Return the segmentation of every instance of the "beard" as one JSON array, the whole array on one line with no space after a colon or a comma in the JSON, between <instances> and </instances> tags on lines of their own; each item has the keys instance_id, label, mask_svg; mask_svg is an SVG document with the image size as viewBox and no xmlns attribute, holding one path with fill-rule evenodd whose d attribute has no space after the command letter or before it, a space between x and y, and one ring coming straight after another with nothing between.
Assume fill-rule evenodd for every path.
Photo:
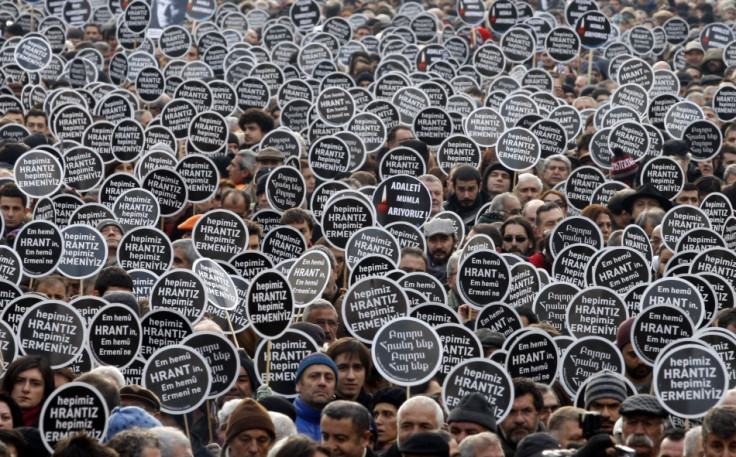
<instances>
[{"instance_id":1,"label":"beard","mask_svg":"<svg viewBox=\"0 0 736 457\"><path fill-rule=\"evenodd\" d=\"M636 366L632 368L626 367L626 372L631 378L639 380L647 377L652 371L652 367L641 363L636 365Z\"/></svg>"}]
</instances>

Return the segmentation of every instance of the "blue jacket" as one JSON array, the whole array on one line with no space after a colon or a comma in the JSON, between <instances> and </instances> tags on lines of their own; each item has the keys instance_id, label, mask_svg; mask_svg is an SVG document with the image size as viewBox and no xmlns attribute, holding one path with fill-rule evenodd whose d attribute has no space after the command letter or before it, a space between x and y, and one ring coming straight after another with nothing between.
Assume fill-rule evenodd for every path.
<instances>
[{"instance_id":1,"label":"blue jacket","mask_svg":"<svg viewBox=\"0 0 736 457\"><path fill-rule=\"evenodd\" d=\"M296 410L297 416L295 423L298 432L307 436L318 442L321 442L321 430L320 423L321 411L311 407L306 404L298 397L294 401L294 406Z\"/></svg>"}]
</instances>

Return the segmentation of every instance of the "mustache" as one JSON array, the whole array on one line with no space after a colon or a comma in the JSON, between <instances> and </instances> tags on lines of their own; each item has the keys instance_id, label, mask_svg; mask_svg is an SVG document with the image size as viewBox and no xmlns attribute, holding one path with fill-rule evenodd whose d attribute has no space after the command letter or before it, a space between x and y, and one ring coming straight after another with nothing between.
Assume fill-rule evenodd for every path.
<instances>
[{"instance_id":1,"label":"mustache","mask_svg":"<svg viewBox=\"0 0 736 457\"><path fill-rule=\"evenodd\" d=\"M649 447L654 449L655 445L651 439L647 435L641 434L634 434L627 437L625 445L631 447L640 446L644 446Z\"/></svg>"}]
</instances>

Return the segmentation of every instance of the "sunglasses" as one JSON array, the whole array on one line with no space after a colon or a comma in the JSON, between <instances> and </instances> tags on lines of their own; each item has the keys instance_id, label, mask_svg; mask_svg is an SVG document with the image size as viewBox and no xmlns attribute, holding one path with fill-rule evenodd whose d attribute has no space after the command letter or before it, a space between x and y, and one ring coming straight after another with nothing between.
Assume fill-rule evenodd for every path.
<instances>
[{"instance_id":1,"label":"sunglasses","mask_svg":"<svg viewBox=\"0 0 736 457\"><path fill-rule=\"evenodd\" d=\"M516 242L521 243L526 242L528 238L523 236L514 236L508 235L503 238L503 241L508 242L514 242L514 238Z\"/></svg>"}]
</instances>

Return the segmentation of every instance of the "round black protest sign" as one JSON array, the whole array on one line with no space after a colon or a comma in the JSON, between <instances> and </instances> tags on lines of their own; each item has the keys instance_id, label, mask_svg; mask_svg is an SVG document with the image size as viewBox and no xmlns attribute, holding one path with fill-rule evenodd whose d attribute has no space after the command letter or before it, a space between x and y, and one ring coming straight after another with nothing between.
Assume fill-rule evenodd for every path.
<instances>
[{"instance_id":1,"label":"round black protest sign","mask_svg":"<svg viewBox=\"0 0 736 457\"><path fill-rule=\"evenodd\" d=\"M211 378L212 382L207 399L215 399L229 392L237 380L240 372L240 363L238 353L233 343L218 333L207 331L199 331L184 339L180 344L190 347L199 353L207 362L211 370Z\"/></svg>"},{"instance_id":2,"label":"round black protest sign","mask_svg":"<svg viewBox=\"0 0 736 457\"><path fill-rule=\"evenodd\" d=\"M262 244L262 249L263 253L270 257L274 264L276 265L286 260L297 258L307 249L308 243L303 234L296 229L290 226L277 226L271 230L263 237Z\"/></svg>"},{"instance_id":3,"label":"round black protest sign","mask_svg":"<svg viewBox=\"0 0 736 457\"><path fill-rule=\"evenodd\" d=\"M352 336L366 344L373 344L376 333L388 323L398 318L408 316L408 299L404 290L395 281L382 277L371 276L354 283L347 292L343 301L341 314L349 332Z\"/></svg>"},{"instance_id":4,"label":"round black protest sign","mask_svg":"<svg viewBox=\"0 0 736 457\"><path fill-rule=\"evenodd\" d=\"M682 101L675 104L670 108L665 116L664 124L667 131L674 139L682 139L684 133L687 127L695 121L704 119L704 115L700 107L695 103L688 101Z\"/></svg>"},{"instance_id":5,"label":"round black protest sign","mask_svg":"<svg viewBox=\"0 0 736 457\"><path fill-rule=\"evenodd\" d=\"M512 378L519 377L524 377L540 383L551 384L557 375L559 360L559 351L553 338L543 330L536 329L524 331L508 345L508 354L506 360L506 370Z\"/></svg>"},{"instance_id":6,"label":"round black protest sign","mask_svg":"<svg viewBox=\"0 0 736 457\"><path fill-rule=\"evenodd\" d=\"M151 310L141 320L141 326L143 338L140 352L143 359L148 359L157 349L172 345L178 344L185 338L193 332L191 324L181 313L171 310Z\"/></svg>"},{"instance_id":7,"label":"round black protest sign","mask_svg":"<svg viewBox=\"0 0 736 457\"><path fill-rule=\"evenodd\" d=\"M419 110L416 115L411 126L417 139L432 147L438 146L453 133L453 126L452 119L448 113L443 109L435 107L430 107Z\"/></svg>"},{"instance_id":8,"label":"round black protest sign","mask_svg":"<svg viewBox=\"0 0 736 457\"><path fill-rule=\"evenodd\" d=\"M504 118L496 111L490 108L478 108L470 114L465 122L465 128L468 136L481 147L494 147L505 130L505 125Z\"/></svg>"},{"instance_id":9,"label":"round black protest sign","mask_svg":"<svg viewBox=\"0 0 736 457\"><path fill-rule=\"evenodd\" d=\"M550 250L553 256L561 254L564 249L573 244L584 244L592 249L593 252L600 250L604 244L603 236L597 225L590 218L579 216L573 216L564 219L552 230L550 245ZM576 263L581 261L591 254L585 248L576 255L568 254L573 256L565 262L559 265L564 268L573 268L577 270L583 265Z\"/></svg>"},{"instance_id":10,"label":"round black protest sign","mask_svg":"<svg viewBox=\"0 0 736 457\"><path fill-rule=\"evenodd\" d=\"M529 59L534 52L536 45L536 40L534 35L527 29L518 27L514 27L502 36L500 43L502 51L507 60L514 63L521 63Z\"/></svg>"},{"instance_id":11,"label":"round black protest sign","mask_svg":"<svg viewBox=\"0 0 736 457\"><path fill-rule=\"evenodd\" d=\"M683 133L683 139L688 143L688 151L691 155L693 161L698 162L710 160L717 156L720 150L722 142L722 135L719 127L707 120L700 120L692 123L686 127Z\"/></svg>"},{"instance_id":12,"label":"round black protest sign","mask_svg":"<svg viewBox=\"0 0 736 457\"><path fill-rule=\"evenodd\" d=\"M86 108L80 105L66 105L62 107L50 117L49 125L51 132L57 136L60 140L69 140L79 142L82 140L84 131L92 124L92 117Z\"/></svg>"},{"instance_id":13,"label":"round black protest sign","mask_svg":"<svg viewBox=\"0 0 736 457\"><path fill-rule=\"evenodd\" d=\"M4 373L8 365L18 357L19 345L12 327L4 321L0 321L0 357L2 357L0 365Z\"/></svg>"},{"instance_id":14,"label":"round black protest sign","mask_svg":"<svg viewBox=\"0 0 736 457\"><path fill-rule=\"evenodd\" d=\"M457 5L457 9L459 17L464 23L472 26L481 24L484 21L486 12L485 5L481 0L458 0Z\"/></svg>"},{"instance_id":15,"label":"round black protest sign","mask_svg":"<svg viewBox=\"0 0 736 457\"><path fill-rule=\"evenodd\" d=\"M165 89L165 78L162 72L158 69L154 67L146 67L139 72L135 81L135 85L136 93L144 103L151 104L159 100L163 94Z\"/></svg>"},{"instance_id":16,"label":"round black protest sign","mask_svg":"<svg viewBox=\"0 0 736 457\"><path fill-rule=\"evenodd\" d=\"M401 122L408 125L412 125L414 119L419 112L425 107L430 106L430 100L428 96L424 91L414 87L402 87L396 91L392 99L392 102L396 108L399 114Z\"/></svg>"},{"instance_id":17,"label":"round black protest sign","mask_svg":"<svg viewBox=\"0 0 736 457\"><path fill-rule=\"evenodd\" d=\"M481 152L477 143L470 138L464 135L454 135L445 139L439 147L437 151L437 164L447 175L454 166L462 164L467 164L475 167L479 165L481 158Z\"/></svg>"},{"instance_id":18,"label":"round black protest sign","mask_svg":"<svg viewBox=\"0 0 736 457\"><path fill-rule=\"evenodd\" d=\"M42 301L41 295L23 295L20 289L15 284L2 280L0 283L0 287L2 287L2 304L3 308L2 315L2 320L10 325L15 335L17 335L19 326L21 319L25 316L28 309Z\"/></svg>"},{"instance_id":19,"label":"round black protest sign","mask_svg":"<svg viewBox=\"0 0 736 457\"><path fill-rule=\"evenodd\" d=\"M714 287L719 295L719 303L730 303L730 301L723 301L732 299L734 295L733 290L736 279L736 255L728 249L716 248L700 253L692 262L690 268L690 273L708 273L704 275ZM727 281L731 288L724 284L720 284L723 280Z\"/></svg>"},{"instance_id":20,"label":"round black protest sign","mask_svg":"<svg viewBox=\"0 0 736 457\"><path fill-rule=\"evenodd\" d=\"M654 366L653 379L654 392L663 407L672 414L681 417L693 419L700 419L713 407L717 406L725 396L729 386L729 374L723 361L717 352L712 348L694 344L684 344L672 348L658 357Z\"/></svg>"},{"instance_id":21,"label":"round black protest sign","mask_svg":"<svg viewBox=\"0 0 736 457\"><path fill-rule=\"evenodd\" d=\"M66 185L82 192L90 190L98 186L104 177L104 163L102 158L94 149L80 146L68 150L64 156L65 168L64 181Z\"/></svg>"},{"instance_id":22,"label":"round black protest sign","mask_svg":"<svg viewBox=\"0 0 736 457\"><path fill-rule=\"evenodd\" d=\"M727 218L733 214L733 209L730 200L721 193L714 192L707 195L701 202L700 207L708 217L714 230L719 233L723 233L723 231Z\"/></svg>"},{"instance_id":23,"label":"round black protest sign","mask_svg":"<svg viewBox=\"0 0 736 457\"><path fill-rule=\"evenodd\" d=\"M555 154L563 154L567 148L568 140L566 130L561 126L559 122L553 120L541 119L533 124L530 128L530 130L540 143L541 157L548 157Z\"/></svg>"},{"instance_id":24,"label":"round black protest sign","mask_svg":"<svg viewBox=\"0 0 736 457\"><path fill-rule=\"evenodd\" d=\"M247 295L247 315L255 332L264 339L275 339L282 335L287 329L291 321L294 306L292 290L286 278L274 270L265 270L258 274L251 282Z\"/></svg>"},{"instance_id":25,"label":"round black protest sign","mask_svg":"<svg viewBox=\"0 0 736 457\"><path fill-rule=\"evenodd\" d=\"M92 149L99 154L106 164L115 159L110 151L110 143L109 139L116 125L106 121L99 121L92 124L84 131L82 141L83 145Z\"/></svg>"},{"instance_id":26,"label":"round black protest sign","mask_svg":"<svg viewBox=\"0 0 736 457\"><path fill-rule=\"evenodd\" d=\"M430 215L432 202L430 193L426 186L416 178L411 176L392 176L381 182L373 192L372 201L376 211L376 220L382 227L397 221L408 222L419 227L426 222Z\"/></svg>"},{"instance_id":27,"label":"round black protest sign","mask_svg":"<svg viewBox=\"0 0 736 457\"><path fill-rule=\"evenodd\" d=\"M611 342L615 342L619 325L628 318L628 310L624 301L615 291L602 287L590 287L581 291L573 297L566 311L566 318L567 328L571 336L578 338L589 336L600 336Z\"/></svg>"},{"instance_id":28,"label":"round black protest sign","mask_svg":"<svg viewBox=\"0 0 736 457\"><path fill-rule=\"evenodd\" d=\"M608 18L602 13L598 11L589 11L579 17L575 25L575 31L580 39L581 45L588 49L592 49L601 47L609 40L611 32L611 24Z\"/></svg>"},{"instance_id":29,"label":"round black protest sign","mask_svg":"<svg viewBox=\"0 0 736 457\"><path fill-rule=\"evenodd\" d=\"M166 104L161 113L161 125L171 130L177 140L182 140L187 138L191 119L196 115L196 109L194 104L188 100L180 99L175 99Z\"/></svg>"},{"instance_id":30,"label":"round black protest sign","mask_svg":"<svg viewBox=\"0 0 736 457\"><path fill-rule=\"evenodd\" d=\"M345 260L348 267L352 269L358 262L362 258L375 254L384 255L391 259L394 264L398 264L400 259L401 249L397 240L392 234L385 229L380 227L364 227L352 234L344 248L345 252Z\"/></svg>"},{"instance_id":31,"label":"round black protest sign","mask_svg":"<svg viewBox=\"0 0 736 457\"><path fill-rule=\"evenodd\" d=\"M180 344L176 344L158 349L147 361L143 370L142 379L143 386L157 395L161 402L161 411L170 414L185 414L198 408L207 398L212 383L209 364L196 350Z\"/></svg>"},{"instance_id":32,"label":"round black protest sign","mask_svg":"<svg viewBox=\"0 0 736 457\"><path fill-rule=\"evenodd\" d=\"M640 180L642 184L650 184L667 199L672 200L680 193L685 182L686 178L681 166L673 159L669 157L657 157L645 163L640 173Z\"/></svg>"},{"instance_id":33,"label":"round black protest sign","mask_svg":"<svg viewBox=\"0 0 736 457\"><path fill-rule=\"evenodd\" d=\"M223 116L216 112L212 111L205 111L198 114L190 121L188 139L197 151L207 154L211 154L219 151L226 145L229 132L228 126Z\"/></svg>"},{"instance_id":34,"label":"round black protest sign","mask_svg":"<svg viewBox=\"0 0 736 457\"><path fill-rule=\"evenodd\" d=\"M38 220L29 222L21 228L15 240L14 248L21 260L23 267L23 273L29 277L36 278L50 274L58 265L63 255L63 237L58 227L50 222Z\"/></svg>"},{"instance_id":35,"label":"round black protest sign","mask_svg":"<svg viewBox=\"0 0 736 457\"><path fill-rule=\"evenodd\" d=\"M387 276L393 279L398 279L388 274L397 270L397 265L395 262L384 255L371 255L371 256L360 259L350 271L347 284L351 285L365 278L372 276ZM425 302L428 298L421 296L418 291L406 291L410 301L409 305L414 305Z\"/></svg>"},{"instance_id":36,"label":"round black protest sign","mask_svg":"<svg viewBox=\"0 0 736 457\"><path fill-rule=\"evenodd\" d=\"M426 241L420 229L413 225L405 222L395 222L384 227L395 236L401 248L412 246L418 247L424 251L426 246Z\"/></svg>"},{"instance_id":37,"label":"round black protest sign","mask_svg":"<svg viewBox=\"0 0 736 457\"><path fill-rule=\"evenodd\" d=\"M504 132L499 138L496 147L496 152L498 160L506 167L512 170L519 171L526 170L535 166L539 159L541 154L541 150L539 142L535 135L527 129L515 127Z\"/></svg>"},{"instance_id":38,"label":"round black protest sign","mask_svg":"<svg viewBox=\"0 0 736 457\"><path fill-rule=\"evenodd\" d=\"M443 302L434 303L428 302L412 308L409 314L410 316L418 319L436 328L439 326L446 324L460 324L460 319L457 313Z\"/></svg>"},{"instance_id":39,"label":"round black protest sign","mask_svg":"<svg viewBox=\"0 0 736 457\"><path fill-rule=\"evenodd\" d=\"M473 56L473 64L477 72L488 78L492 78L497 76L504 72L506 64L506 60L500 48L493 43L489 42L478 48Z\"/></svg>"},{"instance_id":40,"label":"round black protest sign","mask_svg":"<svg viewBox=\"0 0 736 457\"><path fill-rule=\"evenodd\" d=\"M545 40L545 49L550 58L558 62L565 63L570 61L578 56L581 44L579 36L571 29L567 27L557 27L549 32Z\"/></svg>"},{"instance_id":41,"label":"round black protest sign","mask_svg":"<svg viewBox=\"0 0 736 457\"><path fill-rule=\"evenodd\" d=\"M709 283L705 276L701 275L687 274L683 274L677 277L686 281L694 286L701 295L704 307L704 313L703 318L700 322L696 323L696 327L701 328L708 326L714 321L718 311L723 308L722 303L719 296L720 292L719 288L726 282L722 277L720 282Z\"/></svg>"},{"instance_id":42,"label":"round black protest sign","mask_svg":"<svg viewBox=\"0 0 736 457\"><path fill-rule=\"evenodd\" d=\"M318 139L310 145L308 158L309 166L313 173L320 179L329 180L333 178L336 173L348 171L351 158L350 149L346 143L338 137L334 136L325 136Z\"/></svg>"},{"instance_id":43,"label":"round black protest sign","mask_svg":"<svg viewBox=\"0 0 736 457\"><path fill-rule=\"evenodd\" d=\"M273 263L268 256L258 251L253 251L247 250L231 258L228 262L243 278L249 281L258 274L261 270L273 268Z\"/></svg>"},{"instance_id":44,"label":"round black protest sign","mask_svg":"<svg viewBox=\"0 0 736 457\"><path fill-rule=\"evenodd\" d=\"M682 18L676 16L666 20L663 26L666 36L669 43L674 45L681 44L687 41L689 33L689 24Z\"/></svg>"},{"instance_id":45,"label":"round black protest sign","mask_svg":"<svg viewBox=\"0 0 736 457\"><path fill-rule=\"evenodd\" d=\"M303 177L299 170L289 166L282 166L272 171L268 176L266 182L266 196L272 208L282 212L292 208L301 206L306 196L306 185Z\"/></svg>"},{"instance_id":46,"label":"round black protest sign","mask_svg":"<svg viewBox=\"0 0 736 457\"><path fill-rule=\"evenodd\" d=\"M623 294L632 288L640 284L649 282L651 277L650 267L648 263L641 253L630 248L618 247L608 248L595 258L592 273L592 284L607 287Z\"/></svg>"},{"instance_id":47,"label":"round black protest sign","mask_svg":"<svg viewBox=\"0 0 736 457\"><path fill-rule=\"evenodd\" d=\"M707 215L703 211L696 207L688 205L678 205L667 212L661 222L661 227L662 241L669 250L676 252L677 243L685 233L692 229L701 227L710 228L710 222Z\"/></svg>"},{"instance_id":48,"label":"round black protest sign","mask_svg":"<svg viewBox=\"0 0 736 457\"><path fill-rule=\"evenodd\" d=\"M536 295L532 309L541 321L547 321L562 333L567 335L566 318L566 311L568 304L580 289L574 285L566 282L559 282L549 284L545 287Z\"/></svg>"},{"instance_id":49,"label":"round black protest sign","mask_svg":"<svg viewBox=\"0 0 736 457\"><path fill-rule=\"evenodd\" d=\"M35 355L44 357L53 369L62 368L69 365L84 349L87 339L86 327L85 322L79 312L67 303L56 301L43 301L30 307L20 320L17 331L21 352L26 355Z\"/></svg>"},{"instance_id":50,"label":"round black protest sign","mask_svg":"<svg viewBox=\"0 0 736 457\"><path fill-rule=\"evenodd\" d=\"M736 217L730 215L724 222L721 232L729 248L736 249Z\"/></svg>"},{"instance_id":51,"label":"round black protest sign","mask_svg":"<svg viewBox=\"0 0 736 457\"><path fill-rule=\"evenodd\" d=\"M426 172L426 163L419 153L415 149L400 146L390 150L383 155L379 164L379 178L382 180L392 176L401 175L406 175L416 177L420 176Z\"/></svg>"},{"instance_id":52,"label":"round black protest sign","mask_svg":"<svg viewBox=\"0 0 736 457\"><path fill-rule=\"evenodd\" d=\"M440 339L443 351L442 356L442 361L438 371L434 374L442 381L451 372L453 368L468 359L483 357L483 350L477 337L471 330L464 326L457 323L448 323L435 327L435 330Z\"/></svg>"},{"instance_id":53,"label":"round black protest sign","mask_svg":"<svg viewBox=\"0 0 736 457\"><path fill-rule=\"evenodd\" d=\"M485 306L479 313L475 321L475 330L485 328L495 332L501 333L505 336L509 336L523 327L523 323L517 311L512 307L503 303L497 302Z\"/></svg>"},{"instance_id":54,"label":"round black protest sign","mask_svg":"<svg viewBox=\"0 0 736 457\"><path fill-rule=\"evenodd\" d=\"M39 36L35 35L23 38L16 46L13 53L15 61L23 71L32 72L42 71L50 64L52 56L52 51L51 46L47 40Z\"/></svg>"},{"instance_id":55,"label":"round black protest sign","mask_svg":"<svg viewBox=\"0 0 736 457\"><path fill-rule=\"evenodd\" d=\"M323 292L329 281L331 272L331 266L328 258L326 254L318 250L313 250L305 252L302 256L300 256L291 268L288 275L288 281L293 292L294 302L295 306L303 306L321 297Z\"/></svg>"},{"instance_id":56,"label":"round black protest sign","mask_svg":"<svg viewBox=\"0 0 736 457\"><path fill-rule=\"evenodd\" d=\"M146 2L142 0L135 0L129 3L126 2L127 6L124 11L123 18L123 23L133 34L141 34L147 29L151 20L151 6ZM164 6L160 4L159 8L164 8ZM163 14L167 14L165 10Z\"/></svg>"},{"instance_id":57,"label":"round black protest sign","mask_svg":"<svg viewBox=\"0 0 736 457\"><path fill-rule=\"evenodd\" d=\"M355 115L348 125L347 130L358 136L363 142L364 147L367 152L373 152L379 149L386 140L387 127L381 117L371 112L363 112Z\"/></svg>"},{"instance_id":58,"label":"round black protest sign","mask_svg":"<svg viewBox=\"0 0 736 457\"><path fill-rule=\"evenodd\" d=\"M13 173L16 185L27 195L34 198L39 198L52 195L62 186L63 169L58 159L51 153L40 150L33 150L24 153L17 159L13 168Z\"/></svg>"},{"instance_id":59,"label":"round black protest sign","mask_svg":"<svg viewBox=\"0 0 736 457\"><path fill-rule=\"evenodd\" d=\"M75 224L66 226L61 232L64 246L63 255L57 268L64 276L75 279L84 279L95 275L103 268L107 260L108 248L105 239L98 230L87 225L79 224Z\"/></svg>"},{"instance_id":60,"label":"round black protest sign","mask_svg":"<svg viewBox=\"0 0 736 457\"><path fill-rule=\"evenodd\" d=\"M609 147L612 152L616 148L620 148L624 154L627 154L637 161L645 157L649 149L649 135L643 125L635 122L623 122L613 127L609 135Z\"/></svg>"},{"instance_id":61,"label":"round black protest sign","mask_svg":"<svg viewBox=\"0 0 736 457\"><path fill-rule=\"evenodd\" d=\"M625 365L621 351L609 340L595 336L586 336L571 343L564 352L561 363L560 380L567 393L573 398L588 378L603 370L607 370L619 374L623 374Z\"/></svg>"},{"instance_id":62,"label":"round black protest sign","mask_svg":"<svg viewBox=\"0 0 736 457\"><path fill-rule=\"evenodd\" d=\"M218 263L211 259L207 258L198 258L192 266L192 270L199 278L204 287L204 291L196 281L187 284L192 290L196 290L197 297L193 297L194 291L187 296L190 302L188 306L192 311L188 314L193 315L196 309L206 295L206 302L217 308L227 310L232 310L237 307L240 301L235 285L232 279L224 269ZM207 304L202 302L201 307L206 308ZM193 322L199 319L202 315L200 314Z\"/></svg>"},{"instance_id":63,"label":"round black protest sign","mask_svg":"<svg viewBox=\"0 0 736 457\"><path fill-rule=\"evenodd\" d=\"M261 227L263 229L263 233L266 234L272 230L280 225L281 213L270 209L260 210L251 215L251 220L258 223Z\"/></svg>"},{"instance_id":64,"label":"round black protest sign","mask_svg":"<svg viewBox=\"0 0 736 457\"><path fill-rule=\"evenodd\" d=\"M171 216L182 210L187 203L188 191L186 184L182 177L176 171L166 168L156 168L145 176L142 182L142 186L145 190L149 190L156 198L159 205L161 216Z\"/></svg>"},{"instance_id":65,"label":"round black protest sign","mask_svg":"<svg viewBox=\"0 0 736 457\"><path fill-rule=\"evenodd\" d=\"M188 190L188 200L193 203L200 203L208 200L213 197L218 188L219 176L219 171L212 160L204 156L190 154L181 159L176 166L175 170L181 176L185 183Z\"/></svg>"},{"instance_id":66,"label":"round black protest sign","mask_svg":"<svg viewBox=\"0 0 736 457\"><path fill-rule=\"evenodd\" d=\"M110 151L118 162L127 163L135 161L140 155L143 149L145 140L145 135L144 130L140 123L131 119L125 119L118 123L112 133L110 140Z\"/></svg>"},{"instance_id":67,"label":"round black protest sign","mask_svg":"<svg viewBox=\"0 0 736 457\"><path fill-rule=\"evenodd\" d=\"M188 30L179 25L170 25L164 29L158 41L162 54L171 59L181 58L185 56L192 44L192 39Z\"/></svg>"},{"instance_id":68,"label":"round black protest sign","mask_svg":"<svg viewBox=\"0 0 736 457\"><path fill-rule=\"evenodd\" d=\"M196 250L201 256L217 260L227 261L231 258L245 249L247 245L249 237L243 218L228 210L219 209L208 212L197 221L192 232L192 239Z\"/></svg>"},{"instance_id":69,"label":"round black protest sign","mask_svg":"<svg viewBox=\"0 0 736 457\"><path fill-rule=\"evenodd\" d=\"M713 110L716 112L718 119L724 122L729 122L736 118L736 87L728 85L720 86L713 96L712 103Z\"/></svg>"},{"instance_id":70,"label":"round black protest sign","mask_svg":"<svg viewBox=\"0 0 736 457\"><path fill-rule=\"evenodd\" d=\"M316 103L316 111L319 117L326 123L333 126L340 126L347 123L352 118L355 113L355 104L351 95L347 90L336 87L329 87L322 91L317 98Z\"/></svg>"},{"instance_id":71,"label":"round black protest sign","mask_svg":"<svg viewBox=\"0 0 736 457\"><path fill-rule=\"evenodd\" d=\"M427 273L421 272L413 272L405 275L397 281L401 286L407 289L411 289L416 291L427 297L427 302L438 303L447 303L447 293L444 288L444 285L435 277Z\"/></svg>"},{"instance_id":72,"label":"round black protest sign","mask_svg":"<svg viewBox=\"0 0 736 457\"><path fill-rule=\"evenodd\" d=\"M202 318L207 300L207 292L203 283L199 276L186 269L176 269L167 272L158 278L150 292L150 309L168 309L178 311L194 324Z\"/></svg>"},{"instance_id":73,"label":"round black protest sign","mask_svg":"<svg viewBox=\"0 0 736 457\"><path fill-rule=\"evenodd\" d=\"M119 264L124 270L139 269L146 269L158 275L160 275L170 268L173 260L173 249L168 236L158 229L151 227L138 227L126 232L118 245L117 258Z\"/></svg>"},{"instance_id":74,"label":"round black protest sign","mask_svg":"<svg viewBox=\"0 0 736 457\"><path fill-rule=\"evenodd\" d=\"M8 246L0 246L0 279L8 281L15 284L19 284L22 276L22 269L21 260L17 252Z\"/></svg>"},{"instance_id":75,"label":"round black protest sign","mask_svg":"<svg viewBox=\"0 0 736 457\"><path fill-rule=\"evenodd\" d=\"M133 363L139 352L142 342L142 329L137 313L128 306L117 304L111 304L97 311L91 318L89 325L89 348L95 363L123 368Z\"/></svg>"},{"instance_id":76,"label":"round black protest sign","mask_svg":"<svg viewBox=\"0 0 736 457\"><path fill-rule=\"evenodd\" d=\"M372 358L379 373L386 379L397 385L404 386L419 385L432 378L442 362L443 348L439 335L430 325L418 319L407 317L402 317L393 320L382 327L376 334L371 347Z\"/></svg>"},{"instance_id":77,"label":"round black protest sign","mask_svg":"<svg viewBox=\"0 0 736 457\"><path fill-rule=\"evenodd\" d=\"M654 83L654 72L651 66L644 60L637 58L631 58L623 62L618 69L616 75L619 85L636 84L642 86L647 92L651 89Z\"/></svg>"},{"instance_id":78,"label":"round black protest sign","mask_svg":"<svg viewBox=\"0 0 736 457\"><path fill-rule=\"evenodd\" d=\"M649 285L642 295L640 302L642 311L653 306L665 305L678 307L688 313L691 321L698 326L703 319L705 311L703 298L696 286L682 279L666 277L668 278L662 278Z\"/></svg>"},{"instance_id":79,"label":"round black protest sign","mask_svg":"<svg viewBox=\"0 0 736 457\"><path fill-rule=\"evenodd\" d=\"M510 268L505 259L494 251L477 251L470 254L460 261L457 276L457 290L464 302L476 308L481 308L493 302L502 301L509 291Z\"/></svg>"},{"instance_id":80,"label":"round black protest sign","mask_svg":"<svg viewBox=\"0 0 736 457\"><path fill-rule=\"evenodd\" d=\"M581 211L590 204L591 199L596 189L606 182L606 178L601 171L594 167L587 166L577 168L570 173L565 183L565 193L568 203L574 208Z\"/></svg>"},{"instance_id":81,"label":"round black protest sign","mask_svg":"<svg viewBox=\"0 0 736 457\"><path fill-rule=\"evenodd\" d=\"M627 106L635 110L640 116L644 116L647 112L649 101L647 93L645 89L639 85L635 84L626 84L617 88L611 99L611 106Z\"/></svg>"},{"instance_id":82,"label":"round black protest sign","mask_svg":"<svg viewBox=\"0 0 736 457\"><path fill-rule=\"evenodd\" d=\"M254 363L257 378L263 383L268 382L268 386L276 393L287 398L292 398L296 396L295 387L295 375L301 361L306 356L319 350L314 339L302 331L290 328L278 338L271 340L262 340L256 349ZM266 368L270 363L270 371ZM268 379L265 378L268 372Z\"/></svg>"},{"instance_id":83,"label":"round black protest sign","mask_svg":"<svg viewBox=\"0 0 736 457\"><path fill-rule=\"evenodd\" d=\"M153 226L157 224L160 213L158 199L149 191L144 189L134 188L124 192L115 199L112 210L116 219L123 227L127 231L138 227L147 226Z\"/></svg>"},{"instance_id":84,"label":"round black protest sign","mask_svg":"<svg viewBox=\"0 0 736 457\"><path fill-rule=\"evenodd\" d=\"M513 403L513 386L511 377L501 365L485 358L472 358L457 364L446 376L442 386L442 397L444 401L444 408L447 413L458 405L461 399L472 393L480 393L485 396L489 404L493 409L496 423L501 423L510 411Z\"/></svg>"},{"instance_id":85,"label":"round black protest sign","mask_svg":"<svg viewBox=\"0 0 736 457\"><path fill-rule=\"evenodd\" d=\"M654 365L656 357L668 344L682 338L690 338L694 332L693 324L684 310L671 305L656 305L641 311L635 318L631 331L631 344L637 356L645 363L650 366Z\"/></svg>"},{"instance_id":86,"label":"round black protest sign","mask_svg":"<svg viewBox=\"0 0 736 457\"><path fill-rule=\"evenodd\" d=\"M311 30L321 22L321 12L319 4L313 0L296 0L291 6L289 13L289 17L292 23L298 30L306 32Z\"/></svg>"},{"instance_id":87,"label":"round black protest sign","mask_svg":"<svg viewBox=\"0 0 736 457\"><path fill-rule=\"evenodd\" d=\"M493 31L502 34L504 33L517 23L518 12L514 3L509 0L496 0L490 7L488 14L488 21Z\"/></svg>"},{"instance_id":88,"label":"round black protest sign","mask_svg":"<svg viewBox=\"0 0 736 457\"><path fill-rule=\"evenodd\" d=\"M45 448L49 453L53 453L57 443L70 437L76 433L82 432L93 439L102 442L106 436L110 411L106 401L100 392L90 384L82 382L70 382L56 389L44 403L39 416L39 432Z\"/></svg>"},{"instance_id":89,"label":"round black protest sign","mask_svg":"<svg viewBox=\"0 0 736 457\"><path fill-rule=\"evenodd\" d=\"M510 289L506 298L506 302L515 308L530 307L537 292L539 291L541 282L537 268L527 262L519 262L511 267Z\"/></svg>"},{"instance_id":90,"label":"round black protest sign","mask_svg":"<svg viewBox=\"0 0 736 457\"><path fill-rule=\"evenodd\" d=\"M734 364L736 363L731 356L736 349L736 337L728 330L716 327L707 329L697 335L697 338L711 346L719 355L723 361L729 374L729 389L736 384L736 370Z\"/></svg>"},{"instance_id":91,"label":"round black protest sign","mask_svg":"<svg viewBox=\"0 0 736 457\"><path fill-rule=\"evenodd\" d=\"M678 241L676 246L677 252L690 251L698 251L705 250L716 247L722 248L726 248L727 244L719 232L709 228L693 228L683 234L681 239Z\"/></svg>"},{"instance_id":92,"label":"round black protest sign","mask_svg":"<svg viewBox=\"0 0 736 457\"><path fill-rule=\"evenodd\" d=\"M631 248L643 254L646 260L650 263L653 256L652 247L649 238L644 229L637 225L631 224L624 229L621 239L621 246Z\"/></svg>"}]
</instances>

